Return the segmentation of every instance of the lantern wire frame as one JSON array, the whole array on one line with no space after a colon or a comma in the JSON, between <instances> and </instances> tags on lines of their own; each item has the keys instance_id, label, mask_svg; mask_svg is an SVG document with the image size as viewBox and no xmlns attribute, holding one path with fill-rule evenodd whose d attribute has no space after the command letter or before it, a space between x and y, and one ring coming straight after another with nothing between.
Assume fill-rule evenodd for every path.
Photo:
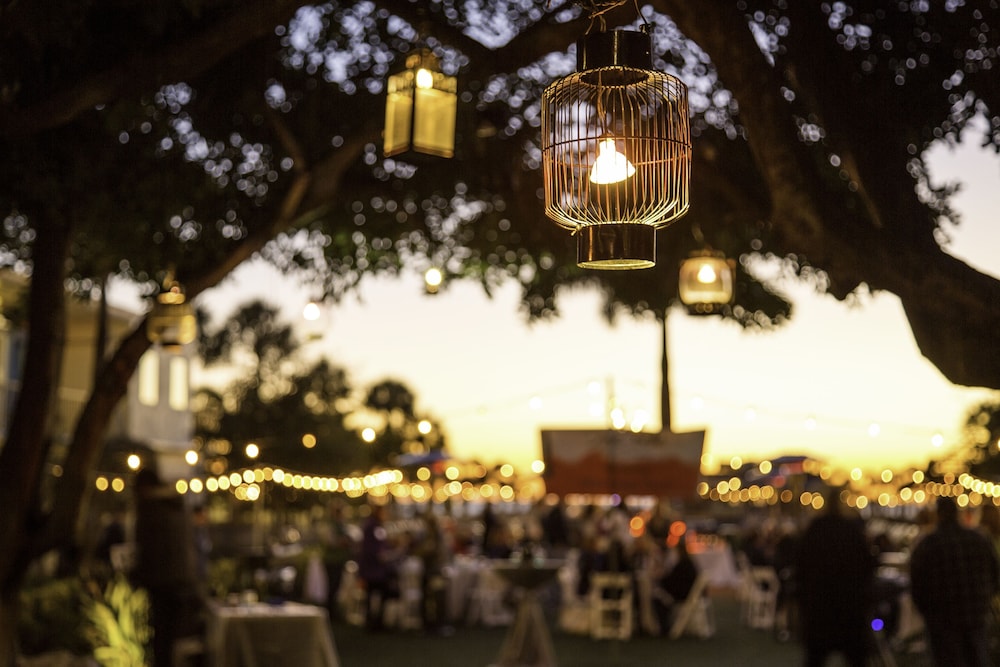
<instances>
[{"instance_id":1,"label":"lantern wire frame","mask_svg":"<svg viewBox=\"0 0 1000 667\"><path fill-rule=\"evenodd\" d=\"M648 32L618 30L585 35L577 43L578 71L548 85L541 98L541 140L546 215L578 236L578 265L590 268L619 269L646 268L655 264L655 231L684 215L688 211L691 155L690 126L687 88L677 77L651 69L651 40ZM595 161L617 165L618 175L598 174Z\"/></svg>"},{"instance_id":2,"label":"lantern wire frame","mask_svg":"<svg viewBox=\"0 0 1000 667\"><path fill-rule=\"evenodd\" d=\"M543 94L543 174L546 196L546 214L562 226L575 231L586 224L633 223L663 227L688 211L691 150L690 135L686 86L670 74L622 67L607 67L573 74L550 85ZM602 142L613 140L615 148L636 169L632 175L612 183L602 184L591 181L591 171Z\"/></svg>"}]
</instances>

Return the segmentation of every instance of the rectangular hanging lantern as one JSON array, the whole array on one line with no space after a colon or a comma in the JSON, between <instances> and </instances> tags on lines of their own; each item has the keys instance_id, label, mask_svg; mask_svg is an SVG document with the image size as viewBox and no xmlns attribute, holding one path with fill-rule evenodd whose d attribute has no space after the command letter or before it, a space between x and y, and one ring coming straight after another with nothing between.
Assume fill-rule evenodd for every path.
<instances>
[{"instance_id":1,"label":"rectangular hanging lantern","mask_svg":"<svg viewBox=\"0 0 1000 667\"><path fill-rule=\"evenodd\" d=\"M446 75L440 71L437 59L430 51L425 50L407 57L405 69L387 79L387 95L384 132L384 153L386 157L407 153L416 153L448 158L453 157L457 102L457 81L455 77Z\"/></svg>"}]
</instances>

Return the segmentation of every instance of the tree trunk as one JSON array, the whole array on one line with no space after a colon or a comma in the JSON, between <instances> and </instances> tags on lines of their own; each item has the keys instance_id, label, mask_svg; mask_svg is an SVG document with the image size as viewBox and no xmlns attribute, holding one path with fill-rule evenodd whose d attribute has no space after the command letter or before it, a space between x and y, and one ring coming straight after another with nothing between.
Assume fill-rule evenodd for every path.
<instances>
[{"instance_id":1,"label":"tree trunk","mask_svg":"<svg viewBox=\"0 0 1000 667\"><path fill-rule=\"evenodd\" d=\"M37 220L38 237L34 249L34 272L28 299L29 331L21 386L4 445L0 452L0 468L4 476L4 483L0 485L0 564L0 667L12 667L15 659L16 624L20 588L34 555L27 547L37 536L42 511L40 494L49 444L46 431L55 390L58 385L58 371L64 340L64 269L69 247L70 226L67 221Z\"/></svg>"},{"instance_id":2,"label":"tree trunk","mask_svg":"<svg viewBox=\"0 0 1000 667\"><path fill-rule=\"evenodd\" d=\"M672 418L672 413L670 397L669 377L668 324L668 312L665 310L662 320L661 350L661 429L664 434L671 432Z\"/></svg>"}]
</instances>

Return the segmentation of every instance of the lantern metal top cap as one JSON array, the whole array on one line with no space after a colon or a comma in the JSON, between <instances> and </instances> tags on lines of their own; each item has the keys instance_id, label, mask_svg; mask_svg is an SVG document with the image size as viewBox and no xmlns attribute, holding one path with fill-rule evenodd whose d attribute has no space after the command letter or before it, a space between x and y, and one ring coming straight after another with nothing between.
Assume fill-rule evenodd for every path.
<instances>
[{"instance_id":1,"label":"lantern metal top cap","mask_svg":"<svg viewBox=\"0 0 1000 667\"><path fill-rule=\"evenodd\" d=\"M577 40L577 72L583 72L589 70L610 67L619 67L648 70L652 68L651 37L646 32L617 30L586 34Z\"/></svg>"},{"instance_id":2,"label":"lantern metal top cap","mask_svg":"<svg viewBox=\"0 0 1000 667\"><path fill-rule=\"evenodd\" d=\"M437 55L429 48L423 47L407 55L405 59L405 69L411 69L419 67L424 67L435 70L440 70L440 61Z\"/></svg>"}]
</instances>

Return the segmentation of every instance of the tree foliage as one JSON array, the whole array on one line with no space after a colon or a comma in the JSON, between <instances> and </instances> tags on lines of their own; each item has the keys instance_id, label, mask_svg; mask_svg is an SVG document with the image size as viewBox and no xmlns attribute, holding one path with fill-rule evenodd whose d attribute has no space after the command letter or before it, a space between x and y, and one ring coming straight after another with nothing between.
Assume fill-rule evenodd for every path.
<instances>
[{"instance_id":1,"label":"tree foliage","mask_svg":"<svg viewBox=\"0 0 1000 667\"><path fill-rule=\"evenodd\" d=\"M964 430L964 443L961 457L971 474L1000 483L1000 401L989 401L978 405L970 411Z\"/></svg>"},{"instance_id":2,"label":"tree foliage","mask_svg":"<svg viewBox=\"0 0 1000 667\"><path fill-rule=\"evenodd\" d=\"M318 475L349 475L394 465L397 455L409 451L419 420L414 393L399 381L383 380L365 391L352 386L347 371L325 359L309 364L301 360L302 347L289 323L281 321L277 307L258 300L245 303L216 327L205 329L199 345L207 364L224 364L237 370L237 377L224 389L202 388L196 394L196 431L208 470L219 472L262 464L281 467L294 472ZM365 443L359 434L359 416L373 415L385 422L384 433L373 443ZM259 448L259 455L250 458L244 450L251 442Z\"/></svg>"}]
</instances>

